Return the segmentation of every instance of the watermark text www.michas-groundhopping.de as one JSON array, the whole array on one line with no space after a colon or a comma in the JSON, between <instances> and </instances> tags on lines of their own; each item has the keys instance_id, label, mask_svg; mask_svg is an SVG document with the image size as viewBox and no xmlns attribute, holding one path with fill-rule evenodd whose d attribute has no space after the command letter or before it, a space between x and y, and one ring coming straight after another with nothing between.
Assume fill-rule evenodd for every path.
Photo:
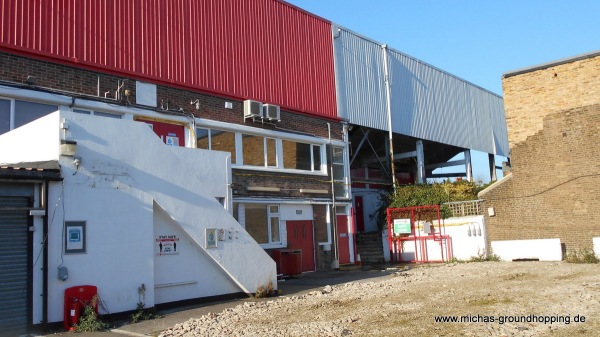
<instances>
[{"instance_id":1,"label":"watermark text www.michas-groundhopping.de","mask_svg":"<svg viewBox=\"0 0 600 337\"><path fill-rule=\"evenodd\" d=\"M584 315L540 315L530 314L528 315L472 315L450 316L435 316L433 320L437 323L496 323L501 325L507 323L530 323L553 324L585 323L587 319Z\"/></svg>"}]
</instances>

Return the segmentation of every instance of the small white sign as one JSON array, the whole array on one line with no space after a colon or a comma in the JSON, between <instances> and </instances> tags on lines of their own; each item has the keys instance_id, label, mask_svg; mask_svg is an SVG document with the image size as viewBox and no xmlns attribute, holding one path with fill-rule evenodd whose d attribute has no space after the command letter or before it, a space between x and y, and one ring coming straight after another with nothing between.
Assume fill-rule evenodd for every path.
<instances>
[{"instance_id":1,"label":"small white sign","mask_svg":"<svg viewBox=\"0 0 600 337\"><path fill-rule=\"evenodd\" d=\"M180 253L177 249L177 243L180 238L175 235L159 235L156 239L156 248L158 249L157 256L173 255L177 255Z\"/></svg>"}]
</instances>

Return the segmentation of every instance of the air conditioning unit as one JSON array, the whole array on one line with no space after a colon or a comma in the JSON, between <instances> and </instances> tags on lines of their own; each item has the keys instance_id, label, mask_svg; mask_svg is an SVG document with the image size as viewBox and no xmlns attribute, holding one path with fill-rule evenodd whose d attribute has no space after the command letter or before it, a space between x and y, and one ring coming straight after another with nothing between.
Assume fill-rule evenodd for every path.
<instances>
[{"instance_id":1,"label":"air conditioning unit","mask_svg":"<svg viewBox=\"0 0 600 337\"><path fill-rule=\"evenodd\" d=\"M280 107L276 105L268 104L264 104L263 107L264 118L270 121L280 121Z\"/></svg>"},{"instance_id":2,"label":"air conditioning unit","mask_svg":"<svg viewBox=\"0 0 600 337\"><path fill-rule=\"evenodd\" d=\"M262 116L263 105L261 102L250 100L245 100L244 103L244 117L247 118L252 118L256 117L261 118Z\"/></svg>"}]
</instances>

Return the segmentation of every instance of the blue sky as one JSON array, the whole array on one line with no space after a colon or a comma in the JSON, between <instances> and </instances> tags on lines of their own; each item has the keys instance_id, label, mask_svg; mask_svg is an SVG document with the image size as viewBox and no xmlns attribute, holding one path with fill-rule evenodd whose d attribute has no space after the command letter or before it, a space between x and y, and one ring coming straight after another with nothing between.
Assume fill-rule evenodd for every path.
<instances>
[{"instance_id":1,"label":"blue sky","mask_svg":"<svg viewBox=\"0 0 600 337\"><path fill-rule=\"evenodd\" d=\"M501 78L503 73L594 51L600 50L600 1L592 0L559 1L555 0L509 0L485 1L463 0L446 1L412 0L290 0L288 2L310 12L428 63L502 96ZM473 153L474 175L476 179L489 180L486 154Z\"/></svg>"}]
</instances>

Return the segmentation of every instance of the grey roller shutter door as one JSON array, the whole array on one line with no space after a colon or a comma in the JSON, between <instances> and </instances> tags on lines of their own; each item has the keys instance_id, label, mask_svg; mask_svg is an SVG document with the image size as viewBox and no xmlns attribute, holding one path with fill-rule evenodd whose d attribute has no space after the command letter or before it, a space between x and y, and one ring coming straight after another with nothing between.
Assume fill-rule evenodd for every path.
<instances>
[{"instance_id":1,"label":"grey roller shutter door","mask_svg":"<svg viewBox=\"0 0 600 337\"><path fill-rule=\"evenodd\" d=\"M27 331L28 325L29 286L28 273L28 264L29 236L28 225L29 217L27 209L29 205L29 198L21 197L0 197L0 271L1 275L0 280L0 336L17 336ZM21 208L14 210L9 208Z\"/></svg>"}]
</instances>

